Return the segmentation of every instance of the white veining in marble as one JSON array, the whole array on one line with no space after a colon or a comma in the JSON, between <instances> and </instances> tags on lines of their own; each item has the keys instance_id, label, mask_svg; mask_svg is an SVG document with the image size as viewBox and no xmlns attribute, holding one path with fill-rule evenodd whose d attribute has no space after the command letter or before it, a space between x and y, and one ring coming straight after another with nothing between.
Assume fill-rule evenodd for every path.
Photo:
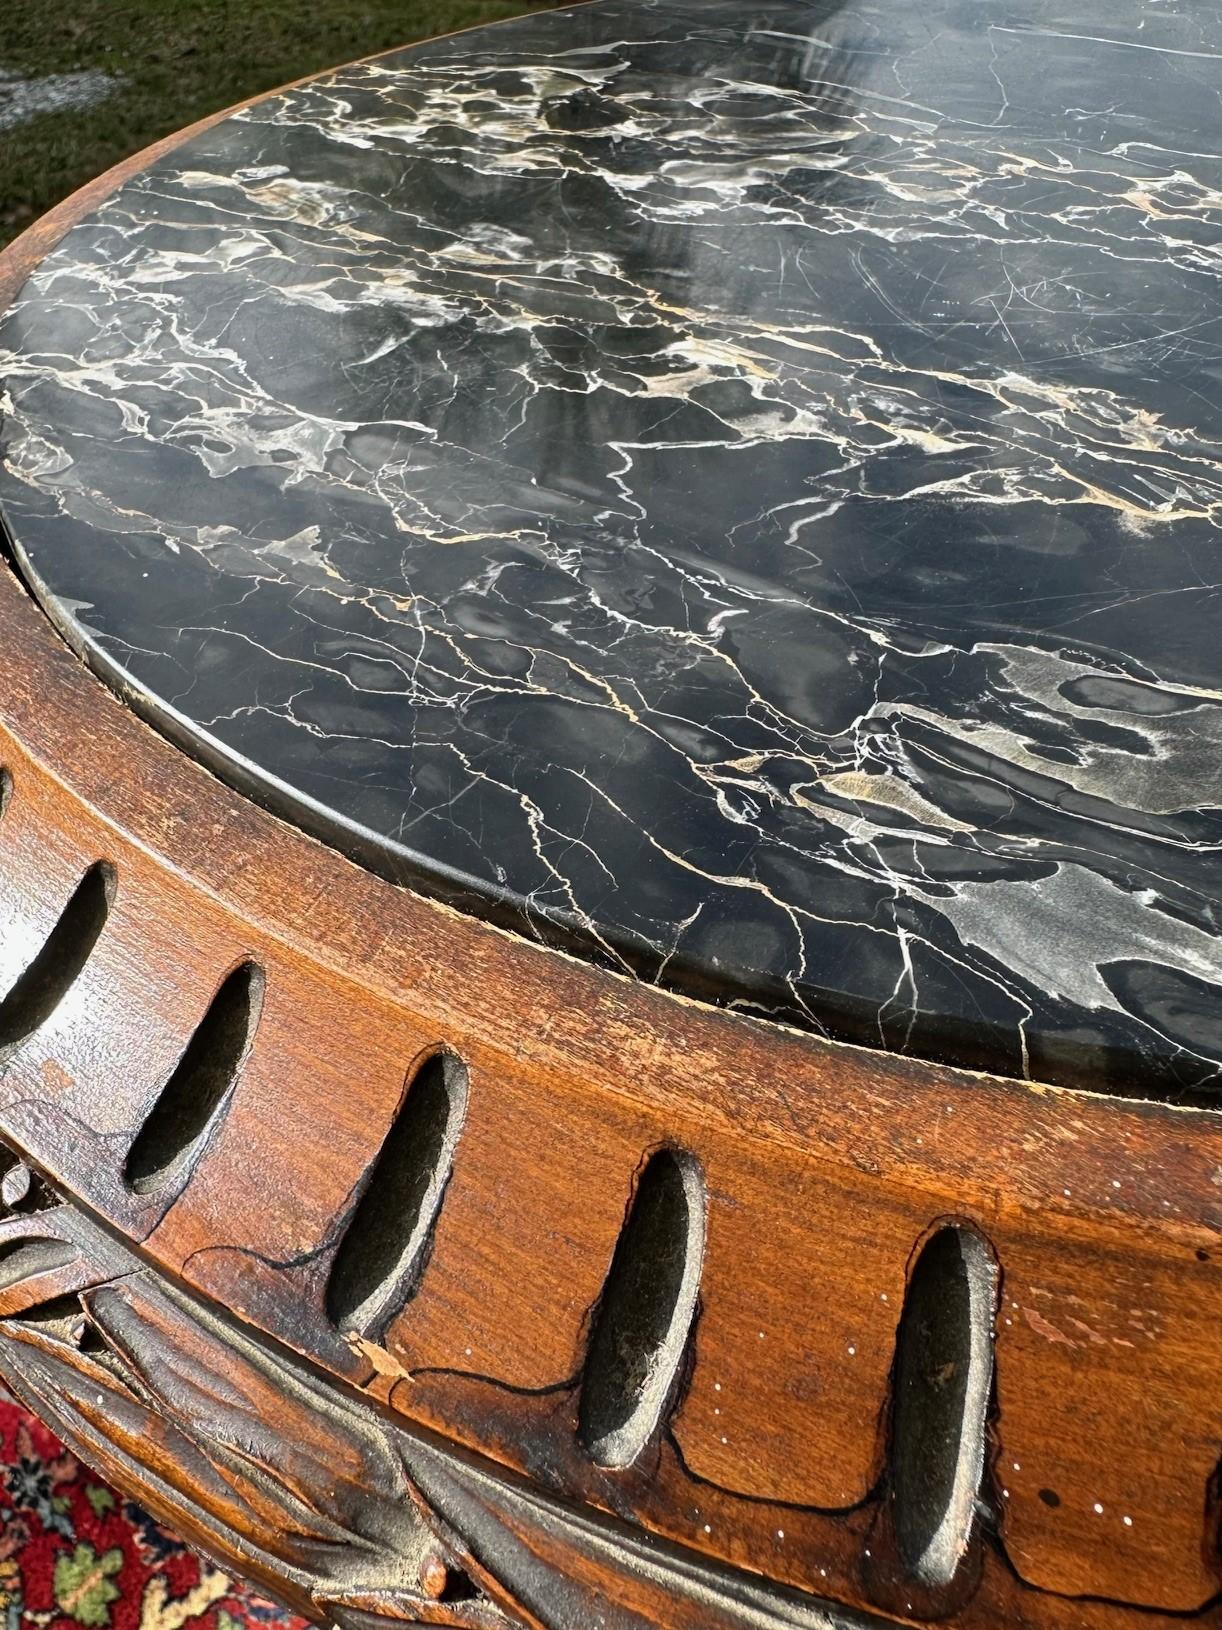
<instances>
[{"instance_id":1,"label":"white veining in marble","mask_svg":"<svg viewBox=\"0 0 1222 1630\"><path fill-rule=\"evenodd\" d=\"M229 118L132 180L49 255L0 329L2 511L20 556L68 636L148 713L231 779L379 869L650 979L859 1041L1051 1080L1188 1100L1216 1094L1222 1050L1218 916L1222 791L1219 442L1222 32L1216 5L1080 6L1068 29L1031 3L598 0L350 67Z\"/></svg>"}]
</instances>

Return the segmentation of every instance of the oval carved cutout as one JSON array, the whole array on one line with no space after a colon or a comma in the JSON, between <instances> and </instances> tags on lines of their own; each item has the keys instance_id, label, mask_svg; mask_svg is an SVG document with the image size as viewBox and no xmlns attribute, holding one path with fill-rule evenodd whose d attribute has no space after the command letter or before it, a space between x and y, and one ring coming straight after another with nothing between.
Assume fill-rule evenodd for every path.
<instances>
[{"instance_id":1,"label":"oval carved cutout","mask_svg":"<svg viewBox=\"0 0 1222 1630\"><path fill-rule=\"evenodd\" d=\"M125 1182L133 1192L146 1196L180 1185L188 1177L227 1110L235 1083L257 1028L265 985L263 971L249 960L239 965L221 984L176 1067L143 1122L130 1147L124 1169Z\"/></svg>"},{"instance_id":2,"label":"oval carved cutout","mask_svg":"<svg viewBox=\"0 0 1222 1630\"><path fill-rule=\"evenodd\" d=\"M18 978L0 1004L0 1064L4 1064L23 1043L47 1022L82 972L105 925L116 892L116 873L109 863L99 862L86 871L40 950Z\"/></svg>"},{"instance_id":3,"label":"oval carved cutout","mask_svg":"<svg viewBox=\"0 0 1222 1630\"><path fill-rule=\"evenodd\" d=\"M464 1064L452 1053L439 1052L426 1059L412 1078L391 1128L362 1183L357 1204L337 1251L327 1285L326 1303L329 1319L338 1328L378 1341L394 1315L415 1292L428 1258L434 1228L451 1172L467 1106L468 1078Z\"/></svg>"},{"instance_id":4,"label":"oval carved cutout","mask_svg":"<svg viewBox=\"0 0 1222 1630\"><path fill-rule=\"evenodd\" d=\"M696 1310L704 1246L706 1207L703 1180L693 1157L667 1148L654 1153L642 1172L595 1313L586 1361L579 1408L579 1431L589 1454L599 1465L613 1469L631 1465L654 1435L673 1404L687 1341Z\"/></svg>"},{"instance_id":5,"label":"oval carved cutout","mask_svg":"<svg viewBox=\"0 0 1222 1630\"><path fill-rule=\"evenodd\" d=\"M968 1548L985 1460L993 1365L993 1341L997 1272L985 1241L971 1229L948 1224L933 1234L921 1251L910 1280L897 1338L890 1469L895 1532L902 1561L914 1579L934 1588L950 1585Z\"/></svg>"}]
</instances>

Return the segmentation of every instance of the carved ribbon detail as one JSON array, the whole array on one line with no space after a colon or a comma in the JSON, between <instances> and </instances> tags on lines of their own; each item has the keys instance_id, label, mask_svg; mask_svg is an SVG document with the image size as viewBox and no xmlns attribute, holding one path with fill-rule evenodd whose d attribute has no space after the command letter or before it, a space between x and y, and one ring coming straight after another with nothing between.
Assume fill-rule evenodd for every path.
<instances>
[{"instance_id":1,"label":"carved ribbon detail","mask_svg":"<svg viewBox=\"0 0 1222 1630\"><path fill-rule=\"evenodd\" d=\"M310 1617L364 1630L381 1620L486 1630L520 1624L546 1630L657 1630L846 1630L865 1622L655 1541L594 1511L576 1511L442 1440L396 1423L379 1410L160 1275L73 1205L59 1203L28 1173L4 1185L24 1198L0 1223L0 1373L76 1452L227 1567L254 1580Z\"/></svg>"}]
</instances>

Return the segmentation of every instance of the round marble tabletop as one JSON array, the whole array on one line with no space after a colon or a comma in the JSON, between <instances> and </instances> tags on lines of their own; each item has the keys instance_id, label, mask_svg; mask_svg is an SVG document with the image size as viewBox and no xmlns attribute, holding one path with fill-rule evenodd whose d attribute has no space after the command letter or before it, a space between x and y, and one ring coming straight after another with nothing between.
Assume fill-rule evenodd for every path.
<instances>
[{"instance_id":1,"label":"round marble tabletop","mask_svg":"<svg viewBox=\"0 0 1222 1630\"><path fill-rule=\"evenodd\" d=\"M1219 8L1193 0L1087 0L1055 18L1032 0L594 0L350 66L234 114L139 173L52 250L1 325L3 514L20 563L63 633L139 709L229 780L387 875L641 977L841 1038L1055 1082L1198 1101L1220 1091L1219 843L1222 833L1218 226Z\"/></svg>"}]
</instances>

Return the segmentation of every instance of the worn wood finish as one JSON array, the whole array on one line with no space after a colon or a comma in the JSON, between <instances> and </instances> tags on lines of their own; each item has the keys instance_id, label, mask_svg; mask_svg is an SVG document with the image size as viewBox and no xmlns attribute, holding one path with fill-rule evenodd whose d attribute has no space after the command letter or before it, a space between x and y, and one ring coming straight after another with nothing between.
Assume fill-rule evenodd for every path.
<instances>
[{"instance_id":1,"label":"worn wood finish","mask_svg":"<svg viewBox=\"0 0 1222 1630\"><path fill-rule=\"evenodd\" d=\"M13 576L0 573L0 757L9 789L0 832L0 1128L70 1201L33 1257L0 1240L0 1365L75 1444L224 1560L316 1616L454 1623L593 1624L592 1591L634 1625L818 1623L775 1592L764 1606L731 1568L887 1618L1059 1627L1221 1622L1216 1471L1222 1442L1218 1357L1222 1119L1210 1112L1033 1087L842 1046L706 1008L528 944L373 877L229 791L135 719L64 648ZM250 1426L218 1419L220 1370L245 1377L242 1408L278 1440L287 1493L218 1463L203 1439L232 1444ZM10 298L41 253L146 155L69 200L0 259L0 291ZM926 1456L971 1528L957 1535L911 1505L890 1470L900 1416L906 1453ZM969 1230L990 1270L912 1295L923 1248L946 1223ZM937 1424L945 1388L956 1434L982 1374L983 1470ZM288 1515L324 1500L322 1464L350 1467L341 1500L304 1539ZM94 1338L34 1317L48 1298L83 1294ZM476 1594L434 1608L420 1580L464 1570ZM332 1522L345 1534L339 1576L308 1552ZM682 1167L650 1196L645 1163L660 1150L679 1151ZM903 1416L894 1385L907 1372L931 1381ZM619 1373L588 1375L599 1350L635 1353ZM548 1573L515 1576L523 1544ZM911 1362L894 1369L901 1322ZM387 1139L401 1112L412 1135Z\"/></svg>"},{"instance_id":2,"label":"worn wood finish","mask_svg":"<svg viewBox=\"0 0 1222 1630\"><path fill-rule=\"evenodd\" d=\"M239 1547L245 1570L304 1614L354 1630L379 1620L492 1630L515 1623L560 1628L595 1621L614 1630L641 1623L642 1611L680 1630L820 1630L825 1616L792 1593L770 1590L720 1567L695 1568L675 1549L648 1545L623 1527L591 1521L424 1433L406 1428L232 1325L223 1315L170 1284L76 1210L42 1193L34 1203L0 1221L0 1246L11 1266L0 1300L6 1340L0 1347L0 1372L82 1454L223 1562Z\"/></svg>"}]
</instances>

